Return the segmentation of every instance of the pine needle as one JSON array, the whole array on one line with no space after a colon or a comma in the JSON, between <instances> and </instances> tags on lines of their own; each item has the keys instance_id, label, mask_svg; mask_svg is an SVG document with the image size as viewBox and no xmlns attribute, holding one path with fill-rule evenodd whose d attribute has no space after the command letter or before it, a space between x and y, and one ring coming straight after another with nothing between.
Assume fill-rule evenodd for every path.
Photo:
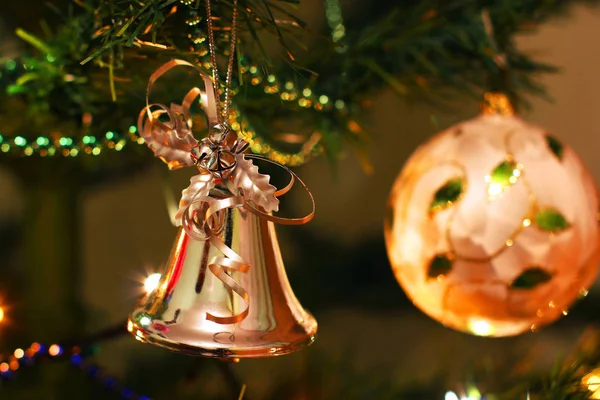
<instances>
[{"instance_id":1,"label":"pine needle","mask_svg":"<svg viewBox=\"0 0 600 400\"><path fill-rule=\"evenodd\" d=\"M50 53L50 49L47 44L40 39L20 28L15 29L15 34L20 38L28 43L45 54L45 55Z\"/></svg>"},{"instance_id":2,"label":"pine needle","mask_svg":"<svg viewBox=\"0 0 600 400\"><path fill-rule=\"evenodd\" d=\"M405 85L402 84L397 78L386 71L378 65L375 61L371 60L367 60L363 62L367 67L377 74L391 87L400 95L407 95L408 91Z\"/></svg>"},{"instance_id":3,"label":"pine needle","mask_svg":"<svg viewBox=\"0 0 600 400\"><path fill-rule=\"evenodd\" d=\"M110 88L111 98L113 102L116 102L117 98L115 87L114 72L114 52L111 48L111 50L109 54L109 63L108 67L109 71L109 84Z\"/></svg>"},{"instance_id":4,"label":"pine needle","mask_svg":"<svg viewBox=\"0 0 600 400\"><path fill-rule=\"evenodd\" d=\"M240 396L239 394L238 400L242 400L244 396L246 389L246 384L243 384L241 389Z\"/></svg>"}]
</instances>

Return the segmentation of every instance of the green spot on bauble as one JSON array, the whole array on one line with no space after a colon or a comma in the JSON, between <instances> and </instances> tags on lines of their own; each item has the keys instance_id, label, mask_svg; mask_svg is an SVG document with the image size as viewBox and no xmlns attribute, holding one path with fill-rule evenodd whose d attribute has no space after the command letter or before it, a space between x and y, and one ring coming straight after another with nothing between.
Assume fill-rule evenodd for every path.
<instances>
[{"instance_id":1,"label":"green spot on bauble","mask_svg":"<svg viewBox=\"0 0 600 400\"><path fill-rule=\"evenodd\" d=\"M517 165L514 161L510 160L505 160L494 169L491 175L491 182L495 184L501 185L502 187L507 186L515 182L516 177L515 172L517 169Z\"/></svg>"},{"instance_id":2,"label":"green spot on bauble","mask_svg":"<svg viewBox=\"0 0 600 400\"><path fill-rule=\"evenodd\" d=\"M451 271L453 263L453 257L448 254L438 254L430 262L427 274L429 279L435 279L441 276L445 276Z\"/></svg>"},{"instance_id":3,"label":"green spot on bauble","mask_svg":"<svg viewBox=\"0 0 600 400\"><path fill-rule=\"evenodd\" d=\"M538 211L535 215L534 222L535 226L542 230L549 232L556 232L561 231L567 229L570 225L561 213L551 208L543 208Z\"/></svg>"},{"instance_id":4,"label":"green spot on bauble","mask_svg":"<svg viewBox=\"0 0 600 400\"><path fill-rule=\"evenodd\" d=\"M430 205L430 212L435 212L447 207L457 200L458 200L463 190L463 182L462 178L455 178L445 183L441 188L437 190L432 201Z\"/></svg>"},{"instance_id":5,"label":"green spot on bauble","mask_svg":"<svg viewBox=\"0 0 600 400\"><path fill-rule=\"evenodd\" d=\"M561 142L560 142L554 137L548 134L547 133L546 138L547 144L550 149L559 160L562 161L562 157L564 148Z\"/></svg>"},{"instance_id":6,"label":"green spot on bauble","mask_svg":"<svg viewBox=\"0 0 600 400\"><path fill-rule=\"evenodd\" d=\"M551 273L548 272L541 268L537 267L533 267L526 270L513 281L510 286L511 289L531 289L541 284L548 282L552 277Z\"/></svg>"}]
</instances>

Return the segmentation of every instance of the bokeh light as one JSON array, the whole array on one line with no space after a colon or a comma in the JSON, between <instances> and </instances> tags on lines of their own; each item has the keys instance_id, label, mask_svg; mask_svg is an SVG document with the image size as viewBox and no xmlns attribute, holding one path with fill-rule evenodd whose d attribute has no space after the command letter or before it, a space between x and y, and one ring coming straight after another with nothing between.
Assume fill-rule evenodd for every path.
<instances>
[{"instance_id":1,"label":"bokeh light","mask_svg":"<svg viewBox=\"0 0 600 400\"><path fill-rule=\"evenodd\" d=\"M151 293L153 291L157 288L161 278L161 274L157 273L154 273L149 276L146 279L144 283L144 288L147 293Z\"/></svg>"},{"instance_id":2,"label":"bokeh light","mask_svg":"<svg viewBox=\"0 0 600 400\"><path fill-rule=\"evenodd\" d=\"M444 400L459 400L458 396L453 392L451 391L449 391L445 393Z\"/></svg>"},{"instance_id":3,"label":"bokeh light","mask_svg":"<svg viewBox=\"0 0 600 400\"><path fill-rule=\"evenodd\" d=\"M600 369L595 369L595 370L586 375L582 380L582 383L587 386L588 390L592 392L589 399L600 399Z\"/></svg>"},{"instance_id":4,"label":"bokeh light","mask_svg":"<svg viewBox=\"0 0 600 400\"><path fill-rule=\"evenodd\" d=\"M14 353L15 358L20 359L24 356L25 352L21 349L19 348L15 350Z\"/></svg>"},{"instance_id":5,"label":"bokeh light","mask_svg":"<svg viewBox=\"0 0 600 400\"><path fill-rule=\"evenodd\" d=\"M60 346L56 344L54 344L50 346L48 352L50 356L57 356L61 354L62 350Z\"/></svg>"}]
</instances>

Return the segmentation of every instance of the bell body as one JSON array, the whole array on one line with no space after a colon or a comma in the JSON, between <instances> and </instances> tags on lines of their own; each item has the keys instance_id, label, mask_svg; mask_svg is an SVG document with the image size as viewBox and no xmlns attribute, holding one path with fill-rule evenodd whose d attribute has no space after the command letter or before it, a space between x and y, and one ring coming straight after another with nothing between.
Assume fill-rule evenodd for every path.
<instances>
[{"instance_id":1,"label":"bell body","mask_svg":"<svg viewBox=\"0 0 600 400\"><path fill-rule=\"evenodd\" d=\"M260 218L241 207L222 210L221 229L216 232L222 242L245 260L250 266L247 271L220 268L227 275L219 277L214 265L214 259L224 255L208 240L197 240L192 238L180 227L163 275L156 289L142 298L129 318L128 329L139 341L152 343L185 354L222 358L259 358L286 354L310 345L314 340L317 329L317 322L298 302L288 282L273 223Z\"/></svg>"}]
</instances>

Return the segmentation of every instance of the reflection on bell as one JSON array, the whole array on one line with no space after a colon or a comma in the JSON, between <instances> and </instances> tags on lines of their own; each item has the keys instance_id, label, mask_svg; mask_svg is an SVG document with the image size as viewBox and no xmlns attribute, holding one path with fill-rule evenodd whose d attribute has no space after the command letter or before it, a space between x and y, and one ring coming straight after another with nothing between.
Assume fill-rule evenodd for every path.
<instances>
[{"instance_id":1,"label":"reflection on bell","mask_svg":"<svg viewBox=\"0 0 600 400\"><path fill-rule=\"evenodd\" d=\"M293 352L313 343L317 328L317 322L298 302L289 284L285 271L273 223L260 218L241 207L219 210L220 229L215 232L223 243L230 248L249 264L249 268L235 270L228 268L215 268L214 260L224 254L209 240L194 240L180 227L167 264L167 268L157 287L143 298L129 317L128 330L139 340L152 343L178 352L195 355L228 359L269 357ZM231 194L219 189L214 189L210 196L225 197Z\"/></svg>"}]
</instances>

